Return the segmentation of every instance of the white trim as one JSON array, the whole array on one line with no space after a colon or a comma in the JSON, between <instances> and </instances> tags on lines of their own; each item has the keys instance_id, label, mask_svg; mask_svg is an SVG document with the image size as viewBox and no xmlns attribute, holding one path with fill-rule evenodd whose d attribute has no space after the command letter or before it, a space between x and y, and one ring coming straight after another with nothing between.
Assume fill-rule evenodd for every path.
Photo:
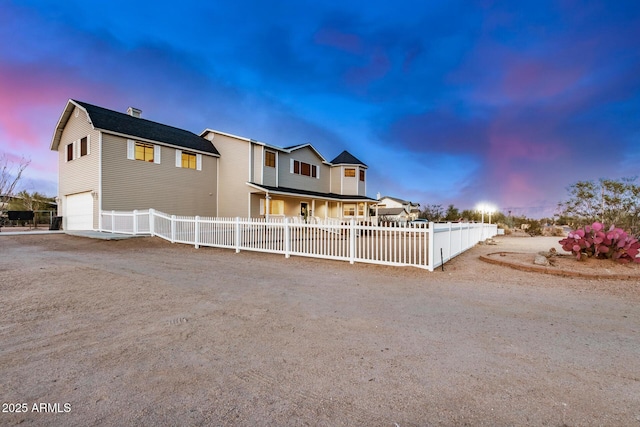
<instances>
[{"instance_id":1,"label":"white trim","mask_svg":"<svg viewBox=\"0 0 640 427\"><path fill-rule=\"evenodd\" d=\"M290 159L290 173L293 174L294 172L294 159Z\"/></svg>"},{"instance_id":2,"label":"white trim","mask_svg":"<svg viewBox=\"0 0 640 427\"><path fill-rule=\"evenodd\" d=\"M219 157L215 159L216 161L216 216L219 216L219 198L220 190L219 192L220 172Z\"/></svg>"},{"instance_id":3,"label":"white trim","mask_svg":"<svg viewBox=\"0 0 640 427\"><path fill-rule=\"evenodd\" d=\"M201 171L202 169L202 155L200 154L196 154L196 170Z\"/></svg>"},{"instance_id":4,"label":"white trim","mask_svg":"<svg viewBox=\"0 0 640 427\"><path fill-rule=\"evenodd\" d=\"M91 154L91 136L89 133L87 136L87 156Z\"/></svg>"},{"instance_id":5,"label":"white trim","mask_svg":"<svg viewBox=\"0 0 640 427\"><path fill-rule=\"evenodd\" d=\"M127 139L127 159L131 160L135 160L135 141L131 140L132 139ZM102 135L102 132L99 133Z\"/></svg>"},{"instance_id":6,"label":"white trim","mask_svg":"<svg viewBox=\"0 0 640 427\"><path fill-rule=\"evenodd\" d=\"M158 145L153 145L154 151L154 163L156 164L160 164L161 162L161 147Z\"/></svg>"},{"instance_id":7,"label":"white trim","mask_svg":"<svg viewBox=\"0 0 640 427\"><path fill-rule=\"evenodd\" d=\"M181 168L182 166L182 161L181 157L182 153L182 150L176 150L175 165L176 167Z\"/></svg>"},{"instance_id":8,"label":"white trim","mask_svg":"<svg viewBox=\"0 0 640 427\"><path fill-rule=\"evenodd\" d=\"M279 153L277 150L275 153L275 169L276 167L275 176L275 186L278 187L279 185Z\"/></svg>"},{"instance_id":9,"label":"white trim","mask_svg":"<svg viewBox=\"0 0 640 427\"><path fill-rule=\"evenodd\" d=\"M99 136L98 141L98 175L99 173L98 180L98 230L102 232L102 217L101 213L102 209L102 186L103 182L102 173L102 132L99 132L98 135Z\"/></svg>"}]
</instances>

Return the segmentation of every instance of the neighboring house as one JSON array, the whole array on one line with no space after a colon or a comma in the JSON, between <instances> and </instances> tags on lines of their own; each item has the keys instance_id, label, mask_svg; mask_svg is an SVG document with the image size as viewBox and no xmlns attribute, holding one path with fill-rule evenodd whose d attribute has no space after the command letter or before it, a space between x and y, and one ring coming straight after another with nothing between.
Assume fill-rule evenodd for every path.
<instances>
[{"instance_id":1,"label":"neighboring house","mask_svg":"<svg viewBox=\"0 0 640 427\"><path fill-rule=\"evenodd\" d=\"M292 217L338 218L343 219L356 218L362 220L368 219L370 206L376 201L366 196L366 184L367 166L362 162L346 151L329 162L310 144L285 147L280 147L214 130L207 129L200 135L212 142L220 152L219 199L219 216L224 217L240 216L259 217L287 216Z\"/></svg>"},{"instance_id":2,"label":"neighboring house","mask_svg":"<svg viewBox=\"0 0 640 427\"><path fill-rule=\"evenodd\" d=\"M401 222L412 221L418 218L420 213L420 204L407 201L397 198L385 196L378 200L377 209L377 214L380 219L384 218L389 221L399 221Z\"/></svg>"},{"instance_id":3,"label":"neighboring house","mask_svg":"<svg viewBox=\"0 0 640 427\"><path fill-rule=\"evenodd\" d=\"M376 202L366 196L366 165L346 151L328 162L312 145L306 144L283 148L208 129L197 135L191 132L140 118L140 110L131 107L126 114L74 100L69 100L57 124L50 149L58 152L59 171L58 214L63 217L63 228L69 230L102 229L100 210L139 210L152 208L174 215L213 217L275 217L368 219L370 207Z\"/></svg>"},{"instance_id":4,"label":"neighboring house","mask_svg":"<svg viewBox=\"0 0 640 427\"><path fill-rule=\"evenodd\" d=\"M190 215L215 216L218 208L216 195L219 153L210 141L190 132L140 118L140 110L129 108L128 115L75 100L69 100L57 124L50 149L58 152L59 175L58 206L65 230L101 229L99 210L128 210L153 208L176 215Z\"/></svg>"}]
</instances>

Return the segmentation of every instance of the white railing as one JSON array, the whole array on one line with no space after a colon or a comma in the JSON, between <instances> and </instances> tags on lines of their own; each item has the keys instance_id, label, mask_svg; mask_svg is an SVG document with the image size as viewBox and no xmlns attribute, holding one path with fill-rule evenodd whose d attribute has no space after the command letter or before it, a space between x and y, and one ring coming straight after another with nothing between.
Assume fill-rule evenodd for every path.
<instances>
[{"instance_id":1,"label":"white railing","mask_svg":"<svg viewBox=\"0 0 640 427\"><path fill-rule=\"evenodd\" d=\"M101 211L101 231L158 236L173 243L193 244L196 248L204 246L256 251L283 254L287 258L293 255L357 262L402 266L414 266L432 271L454 257L474 246L478 242L498 234L496 225L472 223L430 223L417 226L393 224L378 226L367 223L358 223L354 220L347 222L334 219L324 220L316 219L306 222L298 219L282 218L273 219L255 218L248 219L175 216L150 209L138 211Z\"/></svg>"}]
</instances>

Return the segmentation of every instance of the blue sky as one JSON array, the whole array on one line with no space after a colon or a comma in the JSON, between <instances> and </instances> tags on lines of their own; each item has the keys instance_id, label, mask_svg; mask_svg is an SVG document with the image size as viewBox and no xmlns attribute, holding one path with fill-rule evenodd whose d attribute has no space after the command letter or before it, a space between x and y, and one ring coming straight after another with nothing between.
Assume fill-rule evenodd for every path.
<instances>
[{"instance_id":1,"label":"blue sky","mask_svg":"<svg viewBox=\"0 0 640 427\"><path fill-rule=\"evenodd\" d=\"M504 211L536 217L552 215L558 202L565 198L568 185L580 180L637 176L640 171L640 1L568 1L316 2L230 2L62 1L3 1L0 10L0 154L31 159L22 187L54 195L57 190L57 162L49 147L54 127L69 97L124 112L129 105L142 109L145 118L196 132L211 128L281 146L310 142L329 160L346 149L368 165L368 196L389 195L425 204L454 204L463 210L488 201Z\"/></svg>"}]
</instances>

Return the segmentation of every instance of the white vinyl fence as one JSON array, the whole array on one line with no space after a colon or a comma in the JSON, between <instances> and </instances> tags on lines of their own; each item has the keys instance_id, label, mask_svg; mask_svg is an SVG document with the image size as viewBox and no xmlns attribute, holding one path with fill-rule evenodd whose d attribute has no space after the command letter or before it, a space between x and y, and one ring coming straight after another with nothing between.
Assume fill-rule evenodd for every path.
<instances>
[{"instance_id":1,"label":"white vinyl fence","mask_svg":"<svg viewBox=\"0 0 640 427\"><path fill-rule=\"evenodd\" d=\"M315 219L307 223L294 218L251 219L174 216L151 209L136 211L101 211L101 231L128 234L157 236L174 243L192 244L196 247L205 246L254 251L284 254L287 258L292 255L348 261L352 263L359 262L401 266L414 266L432 271L444 263L482 241L497 234L497 225L473 223L431 223L427 224L377 226L352 220L348 222L331 219L327 221Z\"/></svg>"}]
</instances>

